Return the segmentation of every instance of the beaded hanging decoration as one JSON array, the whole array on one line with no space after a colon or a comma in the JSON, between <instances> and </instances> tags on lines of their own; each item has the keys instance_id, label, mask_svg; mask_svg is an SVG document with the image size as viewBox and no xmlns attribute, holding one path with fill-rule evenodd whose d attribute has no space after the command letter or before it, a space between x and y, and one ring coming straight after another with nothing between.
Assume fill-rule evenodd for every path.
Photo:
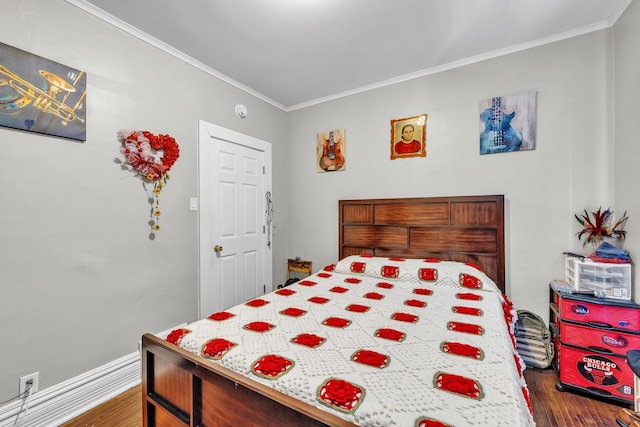
<instances>
[{"instance_id":1,"label":"beaded hanging decoration","mask_svg":"<svg viewBox=\"0 0 640 427\"><path fill-rule=\"evenodd\" d=\"M149 224L152 230L151 237L155 237L154 232L160 230L159 220L161 216L159 195L170 177L168 173L180 155L179 146L173 137L161 134L155 135L147 131L130 131L120 130L117 135L121 144L120 151L124 157L124 163L116 158L116 163L122 163L122 168L137 174L143 181L143 185L146 191L148 183L154 185L149 200L152 206ZM157 161L156 156L159 151L163 151L162 157Z\"/></svg>"}]
</instances>

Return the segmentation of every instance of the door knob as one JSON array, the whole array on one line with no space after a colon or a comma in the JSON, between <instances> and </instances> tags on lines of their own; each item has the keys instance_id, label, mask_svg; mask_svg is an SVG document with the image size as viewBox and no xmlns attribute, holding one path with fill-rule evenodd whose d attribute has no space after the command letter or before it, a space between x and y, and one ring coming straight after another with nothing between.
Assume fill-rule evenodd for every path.
<instances>
[{"instance_id":1,"label":"door knob","mask_svg":"<svg viewBox=\"0 0 640 427\"><path fill-rule=\"evenodd\" d=\"M215 245L213 249L215 253L221 252L223 249L224 248L220 245Z\"/></svg>"}]
</instances>

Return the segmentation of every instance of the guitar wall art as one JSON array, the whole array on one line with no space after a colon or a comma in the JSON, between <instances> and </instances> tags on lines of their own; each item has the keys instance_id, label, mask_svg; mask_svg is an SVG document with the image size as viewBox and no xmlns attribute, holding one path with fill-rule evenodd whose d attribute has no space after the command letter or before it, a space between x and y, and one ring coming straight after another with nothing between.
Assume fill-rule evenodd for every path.
<instances>
[{"instance_id":1,"label":"guitar wall art","mask_svg":"<svg viewBox=\"0 0 640 427\"><path fill-rule=\"evenodd\" d=\"M317 172L322 172L343 171L346 169L345 146L345 129L341 129L324 132L317 133L316 143L317 147L317 159L316 168Z\"/></svg>"},{"instance_id":2,"label":"guitar wall art","mask_svg":"<svg viewBox=\"0 0 640 427\"><path fill-rule=\"evenodd\" d=\"M480 154L488 154L532 150L536 148L536 126L537 122L536 107L536 91L530 91L508 96L501 96L487 99L480 102Z\"/></svg>"}]
</instances>

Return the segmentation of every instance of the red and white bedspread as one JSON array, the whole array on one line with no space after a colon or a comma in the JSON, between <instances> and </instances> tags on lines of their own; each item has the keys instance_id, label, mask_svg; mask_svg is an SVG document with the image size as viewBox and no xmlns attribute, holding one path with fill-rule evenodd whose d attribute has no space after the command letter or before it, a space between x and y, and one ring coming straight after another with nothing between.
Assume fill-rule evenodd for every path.
<instances>
[{"instance_id":1,"label":"red and white bedspread","mask_svg":"<svg viewBox=\"0 0 640 427\"><path fill-rule=\"evenodd\" d=\"M201 356L216 360L222 365L285 393L363 426L534 426L526 385L522 373L524 366L514 348L513 326L515 312L490 278L473 266L443 261L350 256L297 283L218 313L172 332L167 340Z\"/></svg>"}]
</instances>

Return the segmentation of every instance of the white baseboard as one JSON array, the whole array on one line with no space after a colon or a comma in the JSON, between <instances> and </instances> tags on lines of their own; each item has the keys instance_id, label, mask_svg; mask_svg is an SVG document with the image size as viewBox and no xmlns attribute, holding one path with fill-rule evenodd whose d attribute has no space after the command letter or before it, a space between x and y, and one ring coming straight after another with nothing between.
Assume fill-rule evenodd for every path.
<instances>
[{"instance_id":1,"label":"white baseboard","mask_svg":"<svg viewBox=\"0 0 640 427\"><path fill-rule=\"evenodd\" d=\"M137 385L141 382L141 368L140 351L128 355L71 379L35 393L31 397L25 416L25 407L26 399L20 399L0 408L0 427L14 427L19 420L18 427L54 427L72 419L85 412L111 399ZM184 323L156 334L159 338L165 338L172 330L187 325Z\"/></svg>"},{"instance_id":2,"label":"white baseboard","mask_svg":"<svg viewBox=\"0 0 640 427\"><path fill-rule=\"evenodd\" d=\"M26 416L23 406L26 400L19 400L0 408L0 427L13 427L19 419L19 427L28 427L57 426L118 395L135 386L141 382L141 372L140 355L137 351L121 358L71 379L35 393L31 398Z\"/></svg>"}]
</instances>

